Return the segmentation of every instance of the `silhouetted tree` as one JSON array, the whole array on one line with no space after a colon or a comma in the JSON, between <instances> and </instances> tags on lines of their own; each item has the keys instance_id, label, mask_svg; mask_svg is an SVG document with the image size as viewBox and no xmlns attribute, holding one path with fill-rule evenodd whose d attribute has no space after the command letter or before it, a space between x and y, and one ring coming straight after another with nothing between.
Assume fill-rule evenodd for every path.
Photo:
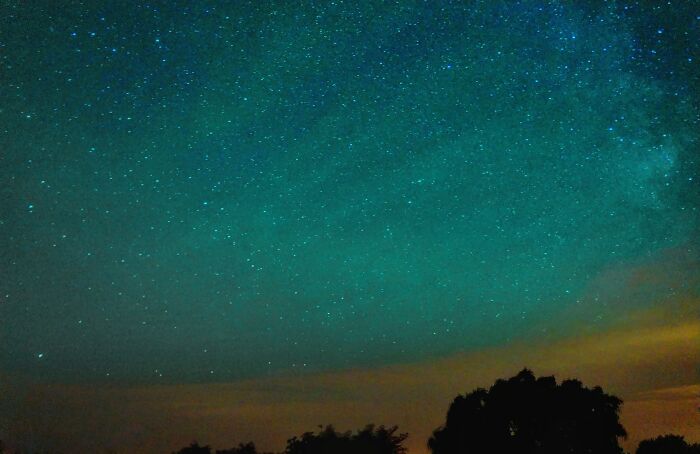
<instances>
[{"instance_id":1,"label":"silhouetted tree","mask_svg":"<svg viewBox=\"0 0 700 454\"><path fill-rule=\"evenodd\" d=\"M211 454L211 450L210 446L206 445L201 447L196 441L190 444L190 446L181 449L173 454Z\"/></svg>"},{"instance_id":2,"label":"silhouetted tree","mask_svg":"<svg viewBox=\"0 0 700 454\"><path fill-rule=\"evenodd\" d=\"M271 453L258 453L254 443L252 441L247 443L241 443L236 447L220 450L216 450L214 454L273 454ZM211 447L207 445L201 446L196 442L192 442L189 446L181 449L173 454L211 454Z\"/></svg>"},{"instance_id":3,"label":"silhouetted tree","mask_svg":"<svg viewBox=\"0 0 700 454\"><path fill-rule=\"evenodd\" d=\"M698 444L689 445L682 436L669 434L650 439L644 440L640 442L636 451L636 454L700 454L700 445Z\"/></svg>"},{"instance_id":4,"label":"silhouetted tree","mask_svg":"<svg viewBox=\"0 0 700 454\"><path fill-rule=\"evenodd\" d=\"M299 438L295 437L288 440L285 454L402 454L406 453L406 448L402 446L408 434L396 434L397 426L386 428L382 426L376 428L371 424L354 434L350 432L339 433L330 425L317 434L310 432L305 433Z\"/></svg>"},{"instance_id":5,"label":"silhouetted tree","mask_svg":"<svg viewBox=\"0 0 700 454\"><path fill-rule=\"evenodd\" d=\"M258 454L254 443L252 442L245 443L247 444L240 443L238 447L230 448L231 449L217 450L215 454Z\"/></svg>"},{"instance_id":6,"label":"silhouetted tree","mask_svg":"<svg viewBox=\"0 0 700 454\"><path fill-rule=\"evenodd\" d=\"M600 387L585 388L579 380L567 380L558 385L553 376L536 378L530 370L526 369L508 380L498 380L489 390L477 389L468 394L456 397L448 411L445 425L435 430L427 445L434 454L473 454L490 453L547 454L621 454L622 450L618 443L618 438L627 436L620 422L618 413L622 402L619 398L604 393Z\"/></svg>"}]
</instances>

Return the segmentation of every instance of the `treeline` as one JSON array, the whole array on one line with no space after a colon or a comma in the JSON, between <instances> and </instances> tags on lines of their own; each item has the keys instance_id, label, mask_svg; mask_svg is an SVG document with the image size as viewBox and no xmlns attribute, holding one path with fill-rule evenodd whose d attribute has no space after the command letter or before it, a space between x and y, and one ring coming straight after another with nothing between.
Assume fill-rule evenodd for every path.
<instances>
[{"instance_id":1,"label":"treeline","mask_svg":"<svg viewBox=\"0 0 700 454\"><path fill-rule=\"evenodd\" d=\"M361 444L352 440L359 434L368 430L367 428L360 430L355 436L348 433L340 434L328 425L323 431L317 434L304 434L301 438L314 439L316 441L303 445L288 445L283 453L324 454L371 454L384 453L389 454L406 452L406 448L400 444L391 450L383 449L381 444L373 445L371 440L365 440ZM642 441L636 450L636 454L700 454L700 444L688 444L681 435L664 435L656 438ZM226 449L213 451L209 446L201 446L194 441L190 446L181 449L174 454L273 454L273 453L257 451L254 443L241 444L235 448ZM556 453L544 447L540 450L530 451L534 453ZM489 451L463 451L462 454L484 454ZM405 440L405 434L402 435ZM291 440L299 440L295 438Z\"/></svg>"},{"instance_id":2,"label":"treeline","mask_svg":"<svg viewBox=\"0 0 700 454\"><path fill-rule=\"evenodd\" d=\"M376 427L371 424L354 433L350 432L338 433L330 424L317 433L309 432L305 433L299 437L294 437L288 440L284 454L330 453L337 454L403 454L407 452L403 444L408 434L397 434L397 426L387 428L383 426ZM256 449L254 443L241 444L235 448L212 451L209 446L201 446L195 442L179 451L175 454L273 454L271 453L259 453Z\"/></svg>"},{"instance_id":3,"label":"treeline","mask_svg":"<svg viewBox=\"0 0 700 454\"><path fill-rule=\"evenodd\" d=\"M558 384L553 376L537 377L529 370L525 369L514 377L498 380L488 390L480 388L454 399L447 412L445 423L434 431L427 444L431 454L492 454L499 453L538 454L624 454L618 442L628 434L618 419L622 400L617 397L606 393L599 387L587 388L578 380L566 380ZM337 433L331 425L316 433L308 433L289 439L283 454L404 454L407 434L398 432L397 427L375 427L370 425L356 432ZM664 435L657 438L641 441L635 454L700 454L700 445L687 443L682 436ZM193 444L173 454L258 454L253 443L226 450L212 451L210 447Z\"/></svg>"},{"instance_id":4,"label":"treeline","mask_svg":"<svg viewBox=\"0 0 700 454\"><path fill-rule=\"evenodd\" d=\"M479 388L467 394L457 396L449 407L444 424L435 429L427 442L427 446L432 454L563 454L625 454L618 442L628 434L618 419L622 400L605 392L599 387L587 388L578 380L566 380L558 384L553 376L535 377L531 370L525 369L512 378L498 380L488 389ZM310 432L288 439L283 454L404 454L408 451L404 445L408 435L400 432L396 426L390 427L369 425L355 432L338 432L330 425L315 432ZM681 435L664 435L643 441L636 448L636 454L700 454L700 444L688 444ZM271 454L257 451L255 444L251 442L227 449L214 450L209 446L194 442L172 454ZM0 454L11 454L1 446L0 441Z\"/></svg>"}]
</instances>

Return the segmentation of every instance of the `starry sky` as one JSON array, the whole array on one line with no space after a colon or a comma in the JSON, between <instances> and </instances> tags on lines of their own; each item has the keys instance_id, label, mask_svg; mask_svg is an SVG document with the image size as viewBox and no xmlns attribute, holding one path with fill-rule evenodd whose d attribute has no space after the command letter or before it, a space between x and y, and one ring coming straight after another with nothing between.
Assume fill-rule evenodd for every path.
<instances>
[{"instance_id":1,"label":"starry sky","mask_svg":"<svg viewBox=\"0 0 700 454\"><path fill-rule=\"evenodd\" d=\"M470 373L444 378L463 364L482 365L483 387L500 373L516 373L523 358L546 358L543 372L585 375L615 386L641 393L667 392L699 385L700 305L700 7L696 1L369 1L365 2L177 1L2 1L0 10L0 379L36 396L36 385L56 398L37 403L65 413L91 393L138 393L140 406L165 393L169 402L223 385L229 394L264 384L243 432L277 449L282 435L265 438L254 426L270 426L263 409L279 403L309 415L305 398L331 406L321 423L332 422L335 398L348 395L352 374L366 374L406 385L419 371L434 370L424 381L448 397L464 391ZM574 367L571 352L586 351L608 366ZM0 436L30 425L8 410ZM432 402L424 388L405 389L418 402ZM643 380L632 379L647 357L668 362L645 366ZM30 437L34 444L60 443L37 430ZM410 421L419 433L440 424L436 421ZM223 401L202 392L220 415ZM483 365L488 351L502 360L498 365ZM611 365L623 357L629 360L622 374ZM79 404L97 407L105 396ZM4 408L23 407L5 397ZM131 440L149 439L140 428ZM612 339L604 348L592 340L598 338ZM153 407L133 413L147 418Z\"/></svg>"}]
</instances>

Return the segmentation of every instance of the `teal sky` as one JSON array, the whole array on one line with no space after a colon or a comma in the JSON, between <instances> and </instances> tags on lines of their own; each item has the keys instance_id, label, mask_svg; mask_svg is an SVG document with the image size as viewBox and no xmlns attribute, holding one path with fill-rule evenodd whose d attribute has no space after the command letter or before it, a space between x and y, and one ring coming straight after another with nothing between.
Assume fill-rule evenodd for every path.
<instances>
[{"instance_id":1,"label":"teal sky","mask_svg":"<svg viewBox=\"0 0 700 454\"><path fill-rule=\"evenodd\" d=\"M655 286L633 301L618 305L615 282L602 293L590 290L607 269L643 264L674 248L698 264L700 16L695 2L565 2L525 0L518 2L265 2L1 2L0 18L0 364L5 372L50 381L85 382L204 382L270 376L294 369L324 370L405 362L609 324L625 313L672 298L680 288ZM698 267L687 269L682 291L698 296Z\"/></svg>"}]
</instances>

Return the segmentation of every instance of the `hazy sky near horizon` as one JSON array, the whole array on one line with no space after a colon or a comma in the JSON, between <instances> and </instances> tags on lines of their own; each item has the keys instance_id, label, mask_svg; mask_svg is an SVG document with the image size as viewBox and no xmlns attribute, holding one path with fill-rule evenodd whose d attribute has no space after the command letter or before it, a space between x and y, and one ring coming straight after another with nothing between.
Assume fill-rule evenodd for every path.
<instances>
[{"instance_id":1,"label":"hazy sky near horizon","mask_svg":"<svg viewBox=\"0 0 700 454\"><path fill-rule=\"evenodd\" d=\"M7 1L0 3L0 361L3 374L47 383L127 385L202 384L414 363L532 342L559 342L575 333L605 332L622 323L628 330L638 314L664 314L664 321L696 318L699 312L700 10L696 2L434 1L361 2L175 1Z\"/></svg>"}]
</instances>

